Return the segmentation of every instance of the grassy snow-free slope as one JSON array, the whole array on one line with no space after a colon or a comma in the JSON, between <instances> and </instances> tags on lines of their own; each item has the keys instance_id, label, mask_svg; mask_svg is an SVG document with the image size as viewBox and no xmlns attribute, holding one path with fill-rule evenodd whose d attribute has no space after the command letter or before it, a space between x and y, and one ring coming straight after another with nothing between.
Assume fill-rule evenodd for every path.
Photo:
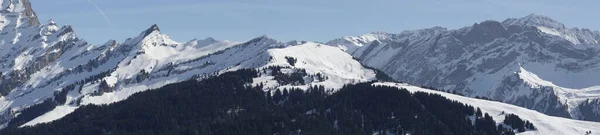
<instances>
[{"instance_id":1,"label":"grassy snow-free slope","mask_svg":"<svg viewBox=\"0 0 600 135\"><path fill-rule=\"evenodd\" d=\"M517 106L493 101L471 98L423 88L406 84L398 83L376 83L373 85L380 85L404 88L411 92L423 92L439 94L449 99L454 100L480 108L485 113L489 113L493 117L496 122L502 122L505 116L502 112L506 114L515 114L525 120L528 120L536 126L537 130L533 131L528 131L517 134L528 135L584 135L588 131L592 131L592 135L600 134L600 123L594 122L582 121L550 116L531 110Z\"/></svg>"}]
</instances>

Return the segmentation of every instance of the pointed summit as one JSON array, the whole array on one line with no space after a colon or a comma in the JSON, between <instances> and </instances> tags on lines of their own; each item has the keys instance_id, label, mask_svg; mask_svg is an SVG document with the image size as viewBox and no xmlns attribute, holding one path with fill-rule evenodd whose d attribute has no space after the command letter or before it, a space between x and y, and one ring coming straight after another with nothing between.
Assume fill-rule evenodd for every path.
<instances>
[{"instance_id":1,"label":"pointed summit","mask_svg":"<svg viewBox=\"0 0 600 135\"><path fill-rule=\"evenodd\" d=\"M57 24L53 19L49 19L51 20L48 20L47 25L57 25Z\"/></svg>"},{"instance_id":2,"label":"pointed summit","mask_svg":"<svg viewBox=\"0 0 600 135\"><path fill-rule=\"evenodd\" d=\"M274 39L270 38L266 35L261 35L261 36L254 38L251 40L247 42L252 42L267 41L275 41Z\"/></svg>"},{"instance_id":3,"label":"pointed summit","mask_svg":"<svg viewBox=\"0 0 600 135\"><path fill-rule=\"evenodd\" d=\"M211 42L216 42L217 40L211 37L208 37L203 40Z\"/></svg>"},{"instance_id":4,"label":"pointed summit","mask_svg":"<svg viewBox=\"0 0 600 135\"><path fill-rule=\"evenodd\" d=\"M159 31L160 33L160 29L157 24L153 24L151 27L146 30L146 32L148 32Z\"/></svg>"},{"instance_id":5,"label":"pointed summit","mask_svg":"<svg viewBox=\"0 0 600 135\"><path fill-rule=\"evenodd\" d=\"M158 26L156 25L158 24L153 24L152 26L143 32L143 37L147 36L152 33L156 31L159 32L160 32L160 30Z\"/></svg>"},{"instance_id":6,"label":"pointed summit","mask_svg":"<svg viewBox=\"0 0 600 135\"><path fill-rule=\"evenodd\" d=\"M157 24L153 24L148 30L156 31L160 31L159 26L158 28Z\"/></svg>"},{"instance_id":7,"label":"pointed summit","mask_svg":"<svg viewBox=\"0 0 600 135\"><path fill-rule=\"evenodd\" d=\"M269 36L263 35L260 36L255 38L254 38L242 44L245 45L249 45L266 44L275 44L279 42L279 41L276 40L268 37Z\"/></svg>"},{"instance_id":8,"label":"pointed summit","mask_svg":"<svg viewBox=\"0 0 600 135\"><path fill-rule=\"evenodd\" d=\"M529 15L521 18L511 18L506 20L502 22L503 25L508 26L512 25L531 26L540 26L558 30L562 30L566 29L565 25L549 17L532 13L532 14Z\"/></svg>"},{"instance_id":9,"label":"pointed summit","mask_svg":"<svg viewBox=\"0 0 600 135\"><path fill-rule=\"evenodd\" d=\"M35 12L33 10L31 4L28 0L2 0L1 6L0 13L1 16L10 15L18 15L18 19L22 21L23 22L27 22L27 24L32 25L40 25L40 23Z\"/></svg>"}]
</instances>

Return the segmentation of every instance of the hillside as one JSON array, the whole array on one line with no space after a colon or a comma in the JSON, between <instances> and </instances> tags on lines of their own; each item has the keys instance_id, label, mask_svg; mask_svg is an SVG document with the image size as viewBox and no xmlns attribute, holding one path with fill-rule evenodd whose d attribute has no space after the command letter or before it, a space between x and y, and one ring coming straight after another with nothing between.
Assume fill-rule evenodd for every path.
<instances>
[{"instance_id":1,"label":"hillside","mask_svg":"<svg viewBox=\"0 0 600 135\"><path fill-rule=\"evenodd\" d=\"M376 86L369 83L350 84L340 88L338 92L330 93L323 86L315 85L306 89L288 89L269 91L265 91L263 86L252 87L247 85L253 83L254 78L260 77L263 71L248 69L243 69L200 80L191 80L167 85L161 88L133 95L129 98L120 102L108 105L94 105L84 106L61 119L53 122L20 128L10 127L0 132L4 134L18 135L23 134L31 135L38 134L50 135L55 134L105 134L416 134L437 134L441 135L462 134L494 134L537 133L536 125L527 126L527 132L516 130L516 127L505 125L496 125L502 121L494 121L486 111L484 116L479 108L450 100L438 95L416 92L412 95L408 90L391 87ZM517 117L515 120L528 122ZM588 123L590 127L595 125Z\"/></svg>"},{"instance_id":2,"label":"hillside","mask_svg":"<svg viewBox=\"0 0 600 135\"><path fill-rule=\"evenodd\" d=\"M583 106L597 105L600 82L596 79L600 74L600 43L600 33L589 29L569 28L563 24L548 17L534 14L521 18L512 18L501 22L491 20L478 23L458 29L451 30L440 27L392 33L377 32L355 37L344 37L330 41L326 44L338 47L351 54L367 66L381 70L396 80L416 85L427 86L448 90L456 90L470 97L485 97L536 110L549 115L586 120L599 120L600 112Z\"/></svg>"},{"instance_id":3,"label":"hillside","mask_svg":"<svg viewBox=\"0 0 600 135\"><path fill-rule=\"evenodd\" d=\"M571 135L586 134L586 132L591 131L595 134L600 133L600 130L597 128L600 124L596 122L590 122L550 116L536 111L509 104L481 99L476 99L434 90L419 87L401 83L376 83L372 85L397 87L400 88L405 89L411 92L423 92L442 95L442 96L452 100L471 105L474 107L481 108L482 111L490 114L496 121L504 121L506 114L515 114L524 119L529 121L535 125L536 125L537 131L529 131L518 134L530 135L539 135L558 134Z\"/></svg>"}]
</instances>

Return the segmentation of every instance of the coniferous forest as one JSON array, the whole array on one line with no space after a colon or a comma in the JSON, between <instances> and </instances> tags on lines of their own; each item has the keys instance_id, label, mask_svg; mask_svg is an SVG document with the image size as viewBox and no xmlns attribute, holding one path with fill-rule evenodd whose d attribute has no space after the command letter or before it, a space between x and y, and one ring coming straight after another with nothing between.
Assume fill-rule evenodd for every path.
<instances>
[{"instance_id":1,"label":"coniferous forest","mask_svg":"<svg viewBox=\"0 0 600 135\"><path fill-rule=\"evenodd\" d=\"M264 135L317 134L336 134L345 135L358 134L362 135L381 134L444 135L509 135L515 133L509 127L497 126L495 121L486 113L477 108L447 99L439 95L423 93L411 93L406 90L391 87L373 86L369 83L363 83L352 85L348 85L334 93L321 86L314 86L308 90L290 89L284 89L264 92L262 86L254 87L250 86L253 77L257 77L260 71L247 69L227 73L200 81L192 80L168 85L158 89L136 94L123 101L108 105L88 105L81 108L59 120L49 123L23 128L10 127L0 131L1 135L67 135L72 134L95 135L220 135L257 134ZM530 129L534 127L527 122L523 123L518 117L510 115L510 120L513 125L523 125Z\"/></svg>"}]
</instances>

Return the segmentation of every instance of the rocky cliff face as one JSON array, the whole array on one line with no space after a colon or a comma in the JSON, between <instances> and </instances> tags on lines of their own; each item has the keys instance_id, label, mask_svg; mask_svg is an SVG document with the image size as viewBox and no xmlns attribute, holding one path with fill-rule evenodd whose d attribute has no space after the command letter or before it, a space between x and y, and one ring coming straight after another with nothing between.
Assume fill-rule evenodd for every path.
<instances>
[{"instance_id":1,"label":"rocky cliff face","mask_svg":"<svg viewBox=\"0 0 600 135\"><path fill-rule=\"evenodd\" d=\"M600 84L596 77L600 75L599 34L588 29L568 28L562 24L547 17L533 14L522 18L508 19L502 22L494 21L486 21L455 30L450 30L439 27L404 32L395 34L387 33L372 33L356 37L345 37L333 40L326 44L342 48L365 64L379 69L390 75L397 80L415 84L460 91L470 96L483 96L540 111L551 115L581 119L594 120L586 118L598 116L584 116L576 108L587 99L597 99L599 95L594 93L600 90L592 87Z\"/></svg>"},{"instance_id":2,"label":"rocky cliff face","mask_svg":"<svg viewBox=\"0 0 600 135\"><path fill-rule=\"evenodd\" d=\"M0 14L0 128L7 126L33 125L58 119L82 105L113 103L124 99L134 93L193 78L200 78L242 68L264 68L268 66L284 66L282 72L303 71L320 79L304 76L305 86L282 86L270 76L263 76L255 81L264 81L269 88L286 87L306 87L316 83L339 88L344 84L373 80L373 74L337 48L304 41L295 41L284 43L262 36L243 43L208 38L180 43L172 40L155 25L143 31L137 36L120 43L112 39L101 45L94 45L78 38L72 26L60 26L53 20L41 25L27 0L2 0ZM592 87L600 84L596 79L600 74L598 46L599 34L586 29L571 29L546 17L533 15L524 18L502 21L486 21L464 28L453 30L437 27L394 34L378 32L356 37L346 37L334 40L327 44L341 48L367 65L380 69L398 80L415 84L460 91L471 96L484 96L533 109L552 115L590 120L596 120L600 114L597 108L600 87ZM287 58L295 59L294 65L288 64Z\"/></svg>"},{"instance_id":3,"label":"rocky cliff face","mask_svg":"<svg viewBox=\"0 0 600 135\"><path fill-rule=\"evenodd\" d=\"M69 26L60 27L52 20L43 25L39 23L28 1L4 0L1 4L3 8L0 17L0 129L9 126L33 125L58 119L70 113L80 106L91 104L106 104L120 101L137 92L159 88L165 85L192 79L199 79L229 71L247 68L255 68L261 70L278 67L282 70L280 75L301 71L303 76L298 76L302 82L300 86L281 84L271 76L265 75L257 79L271 90L280 87L296 87L305 88L321 83L329 88L341 88L344 84L371 81L375 78L374 71L365 68L345 52L333 47L311 42L299 41L285 43L263 36L241 43L209 38L202 40L195 39L184 43L175 42L167 35L161 32L157 25L153 25L135 37L127 39L121 43L111 40L101 45L89 44L76 36L73 28ZM284 60L292 56L298 62L291 66ZM296 52L311 52L309 54ZM315 81L314 77L321 78Z\"/></svg>"},{"instance_id":4,"label":"rocky cliff face","mask_svg":"<svg viewBox=\"0 0 600 135\"><path fill-rule=\"evenodd\" d=\"M48 66L70 51L80 50L84 47L88 47L86 42L77 38L73 30L70 26L66 26L59 28L56 23L51 21L44 25L41 25L32 9L28 0L3 0L1 4L2 8L0 12L0 94L5 97L11 92L17 89L25 89L23 88L17 88L24 84L33 77L35 73ZM35 87L30 85L24 87Z\"/></svg>"}]
</instances>

